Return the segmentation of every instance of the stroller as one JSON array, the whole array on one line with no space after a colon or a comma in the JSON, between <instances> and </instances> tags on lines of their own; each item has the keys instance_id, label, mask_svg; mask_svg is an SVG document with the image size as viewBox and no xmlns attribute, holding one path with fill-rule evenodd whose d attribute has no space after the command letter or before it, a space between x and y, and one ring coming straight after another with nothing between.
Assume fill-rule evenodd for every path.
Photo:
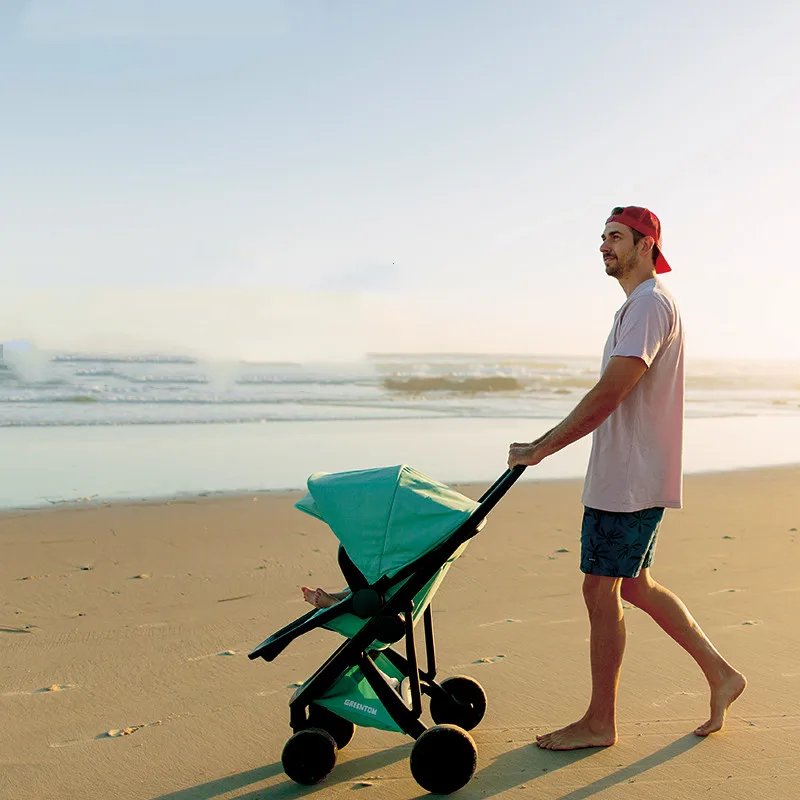
<instances>
[{"instance_id":1,"label":"stroller","mask_svg":"<svg viewBox=\"0 0 800 800\"><path fill-rule=\"evenodd\" d=\"M310 611L263 641L248 657L272 661L296 638L320 626L339 633L347 639L296 691L289 702L291 735L282 752L282 765L287 775L298 784L313 785L327 777L335 766L338 751L350 742L358 725L405 733L415 739L410 759L411 774L424 790L445 795L466 786L477 767L477 748L468 731L478 726L488 706L483 687L469 676L453 676L437 682L431 599L450 567L482 527L490 511L525 470L521 465L505 472L477 502L405 465L340 473L316 473L308 479L308 493L295 507L327 523L339 540L339 562L350 593L332 607ZM414 628L422 618L425 636L426 670L418 665ZM423 694L430 697L429 710L435 726L428 728L421 722ZM404 655L392 647L405 639Z\"/></svg>"}]
</instances>

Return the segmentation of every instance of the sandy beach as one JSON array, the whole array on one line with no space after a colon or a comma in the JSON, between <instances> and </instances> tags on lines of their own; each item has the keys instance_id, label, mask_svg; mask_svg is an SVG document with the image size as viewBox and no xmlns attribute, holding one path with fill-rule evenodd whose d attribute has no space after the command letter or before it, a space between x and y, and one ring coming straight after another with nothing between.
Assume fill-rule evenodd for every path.
<instances>
[{"instance_id":1,"label":"sandy beach","mask_svg":"<svg viewBox=\"0 0 800 800\"><path fill-rule=\"evenodd\" d=\"M288 701L294 684L307 678L339 643L336 634L318 631L296 641L272 664L247 659L247 651L305 610L298 587L305 584L339 587L335 539L325 526L292 508L300 493L262 493L225 497L65 506L0 514L0 798L33 798L201 800L235 798L349 797L354 789L369 797L402 800L424 796L409 772L410 738L361 728L326 783L305 789L290 782L281 771L280 752L288 735ZM605 798L789 798L798 796L800 766L800 659L798 554L800 526L800 466L688 476L684 511L667 513L653 574L682 597L723 654L749 677L749 689L733 708L725 731L702 741L690 732L708 716L704 678L693 662L640 611L627 610L628 639L620 695L620 741L614 748L570 753L542 752L531 744L536 734L571 721L583 712L588 696L588 626L580 592L579 553L580 481L530 481L518 484L490 516L489 523L450 572L433 603L440 674L470 674L484 684L490 710L473 734L479 750L478 771L458 797ZM461 491L477 497L485 486L472 484Z\"/></svg>"}]
</instances>

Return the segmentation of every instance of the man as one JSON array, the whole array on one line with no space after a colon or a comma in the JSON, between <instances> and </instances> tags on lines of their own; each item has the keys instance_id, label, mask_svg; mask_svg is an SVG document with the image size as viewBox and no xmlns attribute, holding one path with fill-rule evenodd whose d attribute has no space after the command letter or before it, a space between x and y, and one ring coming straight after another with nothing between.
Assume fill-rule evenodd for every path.
<instances>
[{"instance_id":1,"label":"man","mask_svg":"<svg viewBox=\"0 0 800 800\"><path fill-rule=\"evenodd\" d=\"M722 729L728 707L744 690L747 680L721 656L676 595L654 581L650 573L659 525L666 507L681 508L684 384L683 330L677 304L655 276L672 270L661 252L661 227L658 218L644 207L615 207L605 225L600 249L607 274L617 280L628 298L617 313L604 351L600 380L564 421L532 443L513 443L509 451L508 466L533 465L593 431L593 441L582 500L585 507L581 537L581 569L584 574L583 593L590 619L591 698L585 715L574 724L536 738L539 748L564 750L613 745L616 741L616 697L625 641L622 599L647 612L699 664L710 686L710 718L694 731L700 737Z\"/></svg>"}]
</instances>

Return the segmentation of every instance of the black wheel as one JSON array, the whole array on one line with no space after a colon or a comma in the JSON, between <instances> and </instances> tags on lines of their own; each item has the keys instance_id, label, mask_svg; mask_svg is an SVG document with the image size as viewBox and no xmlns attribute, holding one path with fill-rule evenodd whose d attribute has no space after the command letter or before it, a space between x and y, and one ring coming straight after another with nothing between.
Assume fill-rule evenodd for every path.
<instances>
[{"instance_id":1,"label":"black wheel","mask_svg":"<svg viewBox=\"0 0 800 800\"><path fill-rule=\"evenodd\" d=\"M309 727L322 729L331 735L335 741L338 749L341 750L351 742L357 726L350 721L343 718L324 707L313 704L309 706L308 721Z\"/></svg>"},{"instance_id":2,"label":"black wheel","mask_svg":"<svg viewBox=\"0 0 800 800\"><path fill-rule=\"evenodd\" d=\"M469 733L453 725L439 725L428 729L419 737L413 746L410 761L410 766L413 777L421 787L429 792L439 794L449 794L460 789L468 783L474 774L477 764L477 749L475 743Z\"/></svg>"},{"instance_id":3,"label":"black wheel","mask_svg":"<svg viewBox=\"0 0 800 800\"><path fill-rule=\"evenodd\" d=\"M317 728L308 728L296 733L287 741L282 753L282 762L284 770L288 777L297 783L304 785L313 785L318 783L328 776L335 766L337 757L337 749L335 740L327 731Z\"/></svg>"},{"instance_id":4,"label":"black wheel","mask_svg":"<svg viewBox=\"0 0 800 800\"><path fill-rule=\"evenodd\" d=\"M479 724L485 715L487 704L486 694L480 684L472 678L467 676L453 676L442 681L441 688L448 694L446 698L438 694L432 695L430 703L430 714L436 724L451 724L456 725L466 730L471 730Z\"/></svg>"}]
</instances>

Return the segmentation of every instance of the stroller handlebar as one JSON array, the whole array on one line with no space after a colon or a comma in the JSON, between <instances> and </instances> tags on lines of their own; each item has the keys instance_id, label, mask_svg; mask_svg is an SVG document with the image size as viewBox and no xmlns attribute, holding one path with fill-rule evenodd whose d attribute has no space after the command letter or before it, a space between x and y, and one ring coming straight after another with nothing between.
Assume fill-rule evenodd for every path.
<instances>
[{"instance_id":1,"label":"stroller handlebar","mask_svg":"<svg viewBox=\"0 0 800 800\"><path fill-rule=\"evenodd\" d=\"M526 465L517 465L512 468L506 470L479 499L479 506L472 515L471 520L476 523L480 523L509 490L525 471Z\"/></svg>"},{"instance_id":2,"label":"stroller handlebar","mask_svg":"<svg viewBox=\"0 0 800 800\"><path fill-rule=\"evenodd\" d=\"M502 497L525 470L526 466L522 465L518 465L514 467L506 470L479 499L478 502L482 503L490 497L494 491L500 490L498 498ZM501 485L504 488L500 489Z\"/></svg>"}]
</instances>

